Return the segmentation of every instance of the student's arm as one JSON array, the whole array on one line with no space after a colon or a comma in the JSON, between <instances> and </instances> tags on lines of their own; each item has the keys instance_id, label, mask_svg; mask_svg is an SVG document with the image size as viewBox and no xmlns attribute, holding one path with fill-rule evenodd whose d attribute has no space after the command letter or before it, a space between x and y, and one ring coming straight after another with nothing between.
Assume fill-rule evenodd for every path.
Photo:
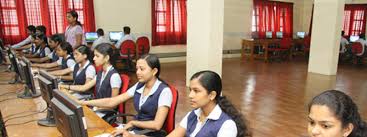
<instances>
[{"instance_id":1,"label":"student's arm","mask_svg":"<svg viewBox=\"0 0 367 137\"><path fill-rule=\"evenodd\" d=\"M64 80L68 80L69 81L73 80L73 75L71 74L69 75L63 76L59 76L60 79ZM87 83L87 82L86 81L86 83Z\"/></svg>"},{"instance_id":2,"label":"student's arm","mask_svg":"<svg viewBox=\"0 0 367 137\"><path fill-rule=\"evenodd\" d=\"M124 94L120 94L120 95L109 98L98 99L86 101L81 101L82 106L83 105L94 106L104 108L112 108L130 99L131 98L133 97L131 96L130 96L126 93L122 93Z\"/></svg>"},{"instance_id":3,"label":"student's arm","mask_svg":"<svg viewBox=\"0 0 367 137\"><path fill-rule=\"evenodd\" d=\"M33 67L46 68L51 68L59 66L60 65L56 62L51 62L53 63L48 63L38 64L34 64L30 65Z\"/></svg>"},{"instance_id":4,"label":"student's arm","mask_svg":"<svg viewBox=\"0 0 367 137\"><path fill-rule=\"evenodd\" d=\"M46 56L47 57L39 58L32 58L28 59L32 62L37 63L43 63L51 59L49 58Z\"/></svg>"},{"instance_id":5,"label":"student's arm","mask_svg":"<svg viewBox=\"0 0 367 137\"><path fill-rule=\"evenodd\" d=\"M31 45L33 44L27 44L27 45L17 48L12 48L15 50L22 50L31 48Z\"/></svg>"},{"instance_id":6,"label":"student's arm","mask_svg":"<svg viewBox=\"0 0 367 137\"><path fill-rule=\"evenodd\" d=\"M169 107L165 106L160 106L162 107L159 107L156 113L154 120L148 121L138 121L134 120L127 123L124 127L125 130L130 128L133 127L137 127L145 129L160 130L162 127L164 123L169 111Z\"/></svg>"},{"instance_id":7,"label":"student's arm","mask_svg":"<svg viewBox=\"0 0 367 137\"><path fill-rule=\"evenodd\" d=\"M71 91L84 92L88 90L93 87L96 83L96 80L94 79L90 81L83 85L66 85L60 84L59 87L61 89L66 89Z\"/></svg>"},{"instance_id":8,"label":"student's arm","mask_svg":"<svg viewBox=\"0 0 367 137\"><path fill-rule=\"evenodd\" d=\"M58 70L50 72L48 72L52 75L56 76L60 76L68 74L72 72L73 71L69 68L65 68L67 69Z\"/></svg>"},{"instance_id":9,"label":"student's arm","mask_svg":"<svg viewBox=\"0 0 367 137\"><path fill-rule=\"evenodd\" d=\"M184 137L186 133L186 129L180 126L179 126L176 128L168 135L165 137Z\"/></svg>"}]
</instances>

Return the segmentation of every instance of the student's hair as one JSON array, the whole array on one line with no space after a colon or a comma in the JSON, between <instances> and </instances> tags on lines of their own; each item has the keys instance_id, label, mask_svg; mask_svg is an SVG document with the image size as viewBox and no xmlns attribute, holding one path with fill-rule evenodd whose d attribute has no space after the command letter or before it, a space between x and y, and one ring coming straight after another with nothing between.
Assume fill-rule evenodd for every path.
<instances>
[{"instance_id":1,"label":"student's hair","mask_svg":"<svg viewBox=\"0 0 367 137\"><path fill-rule=\"evenodd\" d=\"M55 42L58 42L60 44L64 41L63 37L59 34L55 34L51 36L50 39Z\"/></svg>"},{"instance_id":2,"label":"student's hair","mask_svg":"<svg viewBox=\"0 0 367 137\"><path fill-rule=\"evenodd\" d=\"M98 36L104 36L104 30L102 28L98 28L96 32L97 32Z\"/></svg>"},{"instance_id":3,"label":"student's hair","mask_svg":"<svg viewBox=\"0 0 367 137\"><path fill-rule=\"evenodd\" d=\"M345 31L342 31L341 34L341 36L344 36L345 35Z\"/></svg>"},{"instance_id":4,"label":"student's hair","mask_svg":"<svg viewBox=\"0 0 367 137\"><path fill-rule=\"evenodd\" d=\"M69 14L73 17L77 19L76 20L77 25L83 26L82 25L80 21L78 21L78 13L74 10L72 10L66 13Z\"/></svg>"},{"instance_id":5,"label":"student's hair","mask_svg":"<svg viewBox=\"0 0 367 137\"><path fill-rule=\"evenodd\" d=\"M130 34L130 27L129 26L125 26L124 28L123 26L123 30L125 34Z\"/></svg>"},{"instance_id":6,"label":"student's hair","mask_svg":"<svg viewBox=\"0 0 367 137\"><path fill-rule=\"evenodd\" d=\"M44 34L46 34L46 27L42 25L40 25L36 27L36 30L38 30L42 32Z\"/></svg>"},{"instance_id":7,"label":"student's hair","mask_svg":"<svg viewBox=\"0 0 367 137\"><path fill-rule=\"evenodd\" d=\"M97 51L103 55L103 56L107 56L108 54L109 58L109 62L111 65L115 65L114 52L113 48L112 50L112 45L108 43L100 43L102 44L98 44L95 49L95 51Z\"/></svg>"},{"instance_id":8,"label":"student's hair","mask_svg":"<svg viewBox=\"0 0 367 137\"><path fill-rule=\"evenodd\" d=\"M67 54L72 55L73 49L71 45L69 44L71 43L66 42L62 42L59 46L62 50L67 51Z\"/></svg>"},{"instance_id":9,"label":"student's hair","mask_svg":"<svg viewBox=\"0 0 367 137\"><path fill-rule=\"evenodd\" d=\"M308 105L308 111L310 112L311 107L314 105L323 105L327 106L332 113L341 121L342 125L343 128L347 126L350 122L354 127L352 132L351 133L348 137L367 137L367 126L366 122L362 120L360 114L359 114L357 106L349 96L342 92L337 90L327 90L313 98L311 102Z\"/></svg>"},{"instance_id":10,"label":"student's hair","mask_svg":"<svg viewBox=\"0 0 367 137\"><path fill-rule=\"evenodd\" d=\"M36 27L32 25L28 25L30 26L27 26L27 28L30 32L31 30L31 32L33 35L36 31Z\"/></svg>"},{"instance_id":11,"label":"student's hair","mask_svg":"<svg viewBox=\"0 0 367 137\"><path fill-rule=\"evenodd\" d=\"M359 36L359 38L365 39L365 33L361 33Z\"/></svg>"},{"instance_id":12,"label":"student's hair","mask_svg":"<svg viewBox=\"0 0 367 137\"><path fill-rule=\"evenodd\" d=\"M48 40L46 35L44 34L36 34L35 37L39 39L43 40L43 41L46 45L47 47L48 45Z\"/></svg>"},{"instance_id":13,"label":"student's hair","mask_svg":"<svg viewBox=\"0 0 367 137\"><path fill-rule=\"evenodd\" d=\"M216 73L212 71L206 70L208 71L201 71L196 73L192 76L190 80L197 79L203 87L207 90L208 94L212 91L214 91L217 93L215 99L216 102L225 113L232 118L232 120L236 123L237 129L237 137L248 137L252 136L252 135L250 131L248 126L247 128L246 122L242 115L234 106L225 96L221 96L222 92L222 84L220 76Z\"/></svg>"},{"instance_id":14,"label":"student's hair","mask_svg":"<svg viewBox=\"0 0 367 137\"><path fill-rule=\"evenodd\" d=\"M90 49L88 49L90 48L85 45L82 45L80 46L76 49L79 53L87 55L87 61L88 59L91 63L92 62L92 58Z\"/></svg>"}]
</instances>

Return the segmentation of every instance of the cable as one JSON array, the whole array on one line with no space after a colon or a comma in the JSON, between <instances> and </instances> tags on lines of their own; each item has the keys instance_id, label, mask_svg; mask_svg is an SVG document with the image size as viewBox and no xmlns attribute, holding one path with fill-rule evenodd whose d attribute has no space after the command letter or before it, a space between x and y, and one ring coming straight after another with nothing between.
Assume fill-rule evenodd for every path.
<instances>
[{"instance_id":1,"label":"cable","mask_svg":"<svg viewBox=\"0 0 367 137\"><path fill-rule=\"evenodd\" d=\"M8 98L0 101L0 103L1 103L8 100L19 99L16 97L14 98Z\"/></svg>"},{"instance_id":2,"label":"cable","mask_svg":"<svg viewBox=\"0 0 367 137\"><path fill-rule=\"evenodd\" d=\"M2 96L10 94L16 94L16 92L5 92L7 93L0 94L0 96Z\"/></svg>"},{"instance_id":3,"label":"cable","mask_svg":"<svg viewBox=\"0 0 367 137\"><path fill-rule=\"evenodd\" d=\"M39 119L35 119L21 123L18 123L5 125L5 127L13 126L26 124L34 121L37 121Z\"/></svg>"},{"instance_id":4,"label":"cable","mask_svg":"<svg viewBox=\"0 0 367 137\"><path fill-rule=\"evenodd\" d=\"M47 106L45 109L39 112L37 112L25 115L21 116L13 117L8 119L4 121L4 123L8 122L10 120L14 119L21 118L33 115L45 112L47 110Z\"/></svg>"}]
</instances>

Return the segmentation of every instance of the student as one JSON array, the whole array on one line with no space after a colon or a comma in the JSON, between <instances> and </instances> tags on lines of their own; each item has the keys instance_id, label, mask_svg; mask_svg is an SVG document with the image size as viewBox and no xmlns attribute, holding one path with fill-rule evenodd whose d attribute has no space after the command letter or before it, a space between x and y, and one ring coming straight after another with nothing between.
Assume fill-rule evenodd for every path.
<instances>
[{"instance_id":1,"label":"student","mask_svg":"<svg viewBox=\"0 0 367 137\"><path fill-rule=\"evenodd\" d=\"M67 17L66 15L67 21L69 25L66 29L65 32L65 37L66 41L70 43L71 44L73 49L75 49L79 47L81 45L86 43L83 36L83 31L81 23L78 20L78 14L76 11L72 10L72 11L67 12Z\"/></svg>"},{"instance_id":2,"label":"student","mask_svg":"<svg viewBox=\"0 0 367 137\"><path fill-rule=\"evenodd\" d=\"M130 35L130 29L131 31L130 27L126 26L124 28L123 26L124 36L122 37L121 38L115 45L116 49L120 49L122 47L120 47L123 42L127 40L133 40L134 42L134 38Z\"/></svg>"},{"instance_id":3,"label":"student","mask_svg":"<svg viewBox=\"0 0 367 137\"><path fill-rule=\"evenodd\" d=\"M25 55L25 57L32 58L41 58L45 57L49 54L51 53L51 49L49 48L47 39L46 35L42 34L36 34L35 37L34 44L35 44L37 48L36 47L37 51L33 54ZM32 47L32 51L34 51L34 47Z\"/></svg>"},{"instance_id":4,"label":"student","mask_svg":"<svg viewBox=\"0 0 367 137\"><path fill-rule=\"evenodd\" d=\"M11 46L11 48L17 49L18 48L22 48L20 47L26 46L32 42L32 34L35 34L36 32L36 27L32 25L28 25L30 26L27 26L27 31L28 37L22 41L16 44ZM28 48L31 46L26 47Z\"/></svg>"},{"instance_id":5,"label":"student","mask_svg":"<svg viewBox=\"0 0 367 137\"><path fill-rule=\"evenodd\" d=\"M367 137L367 122L363 121L358 111L357 105L353 102L351 98L343 92L335 90L328 90L318 95L312 99L308 106L308 112L309 110L308 119L308 132L311 137L321 136L326 137Z\"/></svg>"},{"instance_id":6,"label":"student","mask_svg":"<svg viewBox=\"0 0 367 137\"><path fill-rule=\"evenodd\" d=\"M96 86L96 98L108 98L116 96L119 94L120 89L122 82L119 74L114 68L111 64L113 61L111 57L113 53L113 49L112 49L110 44L106 43L102 43L96 47L94 54L94 58L93 58L96 66L98 66L102 65L103 67L103 71L98 72L97 74L91 81L87 82L83 85L62 85L64 84L59 85L59 88L68 90L70 92L84 92L91 89L92 87ZM103 116L102 114L101 117Z\"/></svg>"},{"instance_id":7,"label":"student","mask_svg":"<svg viewBox=\"0 0 367 137\"><path fill-rule=\"evenodd\" d=\"M100 28L98 30L97 28L97 32L96 30L98 37L99 38L95 40L92 45L91 50L93 51L96 46L102 43L110 43L110 41L106 38L105 38L104 34L104 30Z\"/></svg>"},{"instance_id":8,"label":"student","mask_svg":"<svg viewBox=\"0 0 367 137\"><path fill-rule=\"evenodd\" d=\"M95 100L85 101L79 102L84 105L94 106L101 107L109 107L107 108L115 107L119 104L126 101L130 99L134 99L134 104L135 110L139 113L135 116L135 120L129 121L122 129L115 132L120 133L124 130L132 128L136 131L144 129L149 129L153 131L147 134L153 136L159 136L163 133L159 131L163 128L164 123L172 103L172 93L170 89L166 83L159 78L160 72L160 63L158 57L154 55L143 55L137 62L137 69L136 73L138 81L135 85L129 88L127 92L115 97Z\"/></svg>"},{"instance_id":9,"label":"student","mask_svg":"<svg viewBox=\"0 0 367 137\"><path fill-rule=\"evenodd\" d=\"M71 46L68 42L62 42L56 49L56 54L61 58L55 62L50 63L36 64L32 64L32 67L36 67L43 68L47 69L56 67L60 66L60 69L64 69L73 67L75 64L75 60L73 58L72 54L73 50Z\"/></svg>"},{"instance_id":10,"label":"student","mask_svg":"<svg viewBox=\"0 0 367 137\"><path fill-rule=\"evenodd\" d=\"M363 55L365 51L366 45L367 47L367 42L365 38L365 34L363 33L359 35L359 39L355 42L360 42L362 46L362 52L359 54L355 54L358 56L363 56Z\"/></svg>"},{"instance_id":11,"label":"student","mask_svg":"<svg viewBox=\"0 0 367 137\"><path fill-rule=\"evenodd\" d=\"M222 92L222 84L220 76L216 73L211 71L202 71L196 73L192 76L190 80L189 93L190 102L191 106L196 109L187 114L180 123L178 127L167 136L170 137L183 137L187 136L194 137L240 137L251 136L249 128L245 123L241 113L223 96L221 96ZM131 136L129 132L123 130L123 136ZM121 132L115 132L114 135L117 135Z\"/></svg>"},{"instance_id":12,"label":"student","mask_svg":"<svg viewBox=\"0 0 367 137\"><path fill-rule=\"evenodd\" d=\"M56 53L56 48L63 42L63 38L59 34L55 34L51 36L49 40L49 44L48 44L51 49L52 49L52 52L46 56L42 58L38 58L28 59L31 61L37 63L43 63L47 61L49 61L54 62L58 60L59 58Z\"/></svg>"},{"instance_id":13,"label":"student","mask_svg":"<svg viewBox=\"0 0 367 137\"><path fill-rule=\"evenodd\" d=\"M36 34L42 34L46 35L46 27L42 25L40 25L36 27Z\"/></svg>"},{"instance_id":14,"label":"student","mask_svg":"<svg viewBox=\"0 0 367 137\"><path fill-rule=\"evenodd\" d=\"M344 36L345 32L343 31L341 32L341 36L340 47L341 45L340 49L340 53L342 53L346 52L346 45L350 44L349 43L348 41Z\"/></svg>"}]
</instances>

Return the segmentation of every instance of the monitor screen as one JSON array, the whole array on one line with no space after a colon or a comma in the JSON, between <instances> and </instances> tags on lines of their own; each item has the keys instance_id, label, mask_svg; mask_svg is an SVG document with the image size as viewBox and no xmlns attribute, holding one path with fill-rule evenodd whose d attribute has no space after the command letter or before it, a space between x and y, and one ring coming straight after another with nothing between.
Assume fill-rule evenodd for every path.
<instances>
[{"instance_id":1,"label":"monitor screen","mask_svg":"<svg viewBox=\"0 0 367 137\"><path fill-rule=\"evenodd\" d=\"M350 36L350 42L354 42L358 40L359 38L359 36Z\"/></svg>"},{"instance_id":2,"label":"monitor screen","mask_svg":"<svg viewBox=\"0 0 367 137\"><path fill-rule=\"evenodd\" d=\"M87 127L84 115L82 106L70 98L65 94L57 89L53 89L53 94L54 98L52 98L51 103L52 108L55 120L56 120L56 126L57 128L61 133L64 137L87 137Z\"/></svg>"},{"instance_id":3,"label":"monitor screen","mask_svg":"<svg viewBox=\"0 0 367 137\"><path fill-rule=\"evenodd\" d=\"M258 32L252 32L251 35L253 39L258 39L259 37L259 36Z\"/></svg>"},{"instance_id":4,"label":"monitor screen","mask_svg":"<svg viewBox=\"0 0 367 137\"><path fill-rule=\"evenodd\" d=\"M42 98L47 102L45 103L50 104L51 102L52 96L50 96L52 93L52 81L50 81L45 78L41 76L39 77L38 77L40 89L42 96Z\"/></svg>"},{"instance_id":5,"label":"monitor screen","mask_svg":"<svg viewBox=\"0 0 367 137\"><path fill-rule=\"evenodd\" d=\"M283 38L283 32L276 32L276 37L279 38Z\"/></svg>"},{"instance_id":6,"label":"monitor screen","mask_svg":"<svg viewBox=\"0 0 367 137\"><path fill-rule=\"evenodd\" d=\"M297 32L297 37L300 38L304 38L305 36L305 32Z\"/></svg>"},{"instance_id":7,"label":"monitor screen","mask_svg":"<svg viewBox=\"0 0 367 137\"><path fill-rule=\"evenodd\" d=\"M97 33L95 32L86 32L85 35L85 40L88 42L94 42L98 37Z\"/></svg>"},{"instance_id":8,"label":"monitor screen","mask_svg":"<svg viewBox=\"0 0 367 137\"><path fill-rule=\"evenodd\" d=\"M109 37L111 41L115 42L121 39L123 35L123 32L119 31L111 31L113 32L109 32Z\"/></svg>"},{"instance_id":9,"label":"monitor screen","mask_svg":"<svg viewBox=\"0 0 367 137\"><path fill-rule=\"evenodd\" d=\"M272 38L272 32L266 32L266 38Z\"/></svg>"},{"instance_id":10,"label":"monitor screen","mask_svg":"<svg viewBox=\"0 0 367 137\"><path fill-rule=\"evenodd\" d=\"M24 74L26 79L26 84L31 91L32 94L34 95L38 94L37 93L35 86L32 72L31 68L31 64L29 60L25 57L22 57L23 62L25 63L27 67L23 69Z\"/></svg>"}]
</instances>

